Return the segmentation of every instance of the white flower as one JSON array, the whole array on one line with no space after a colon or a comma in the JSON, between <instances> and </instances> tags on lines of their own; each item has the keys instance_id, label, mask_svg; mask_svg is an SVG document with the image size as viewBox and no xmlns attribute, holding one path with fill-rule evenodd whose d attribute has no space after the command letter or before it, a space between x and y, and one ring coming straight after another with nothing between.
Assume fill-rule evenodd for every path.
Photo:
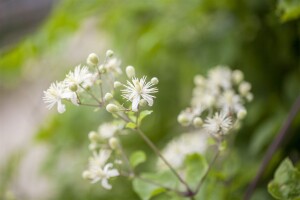
<instances>
[{"instance_id":1,"label":"white flower","mask_svg":"<svg viewBox=\"0 0 300 200\"><path fill-rule=\"evenodd\" d=\"M240 96L241 95L234 94L236 93L232 90L226 90L228 91L224 91L222 95L219 98L218 106L220 107L223 112L228 113L236 113L242 109L244 109L243 105L242 104L242 100Z\"/></svg>"},{"instance_id":2,"label":"white flower","mask_svg":"<svg viewBox=\"0 0 300 200\"><path fill-rule=\"evenodd\" d=\"M212 118L208 117L205 121L205 123L203 126L209 133L215 136L223 135L227 134L230 129L232 126L232 122L230 117L224 112L219 112L221 113L215 113L214 117Z\"/></svg>"},{"instance_id":3,"label":"white flower","mask_svg":"<svg viewBox=\"0 0 300 200\"><path fill-rule=\"evenodd\" d=\"M184 161L186 156L195 153L204 154L207 148L207 139L208 139L206 134L200 131L197 132L187 133L182 134L181 136L170 141L167 145L162 151L162 154L171 165L176 168L180 168L182 165ZM160 158L157 163L157 167L166 169L167 167Z\"/></svg>"},{"instance_id":4,"label":"white flower","mask_svg":"<svg viewBox=\"0 0 300 200\"><path fill-rule=\"evenodd\" d=\"M142 99L146 100L149 106L152 106L153 104L153 98L155 98L152 94L158 92L158 89L155 87L151 87L154 85L150 82L146 82L146 76L142 76L144 77L140 79L134 77L132 78L132 82L128 81L127 80L127 85L124 85L126 89L121 90L123 94L122 95L124 98L132 102L132 110L136 112L138 110L138 106L141 99Z\"/></svg>"},{"instance_id":5,"label":"white flower","mask_svg":"<svg viewBox=\"0 0 300 200\"><path fill-rule=\"evenodd\" d=\"M70 71L66 76L66 78L64 81L67 87L71 87L74 85L76 85L79 90L80 90L81 87L85 88L89 86L91 86L91 82L93 77L93 74L91 74L86 66L81 67L79 64L77 67L76 65L74 72Z\"/></svg>"},{"instance_id":6,"label":"white flower","mask_svg":"<svg viewBox=\"0 0 300 200\"><path fill-rule=\"evenodd\" d=\"M90 158L89 165L89 169L83 173L85 178L91 179L91 183L95 183L99 181L101 181L101 185L106 189L111 189L112 187L108 182L108 181L111 177L115 177L119 175L119 173L117 169L112 169L113 165L114 164L110 163L105 164L109 157L111 152L107 150L103 150L96 154L96 153Z\"/></svg>"},{"instance_id":7,"label":"white flower","mask_svg":"<svg viewBox=\"0 0 300 200\"><path fill-rule=\"evenodd\" d=\"M74 95L71 92L67 90L62 82L55 82L57 83L52 83L47 91L44 91L44 95L43 99L46 104L48 104L46 108L51 109L56 103L57 105L57 109L59 113L62 113L66 111L65 106L62 102L62 99L71 99L73 103L74 99ZM76 98L77 100L77 97Z\"/></svg>"},{"instance_id":8,"label":"white flower","mask_svg":"<svg viewBox=\"0 0 300 200\"><path fill-rule=\"evenodd\" d=\"M98 129L99 134L101 138L106 139L113 137L118 130L119 130L119 126L116 125L111 123L104 123L100 125Z\"/></svg>"}]
</instances>

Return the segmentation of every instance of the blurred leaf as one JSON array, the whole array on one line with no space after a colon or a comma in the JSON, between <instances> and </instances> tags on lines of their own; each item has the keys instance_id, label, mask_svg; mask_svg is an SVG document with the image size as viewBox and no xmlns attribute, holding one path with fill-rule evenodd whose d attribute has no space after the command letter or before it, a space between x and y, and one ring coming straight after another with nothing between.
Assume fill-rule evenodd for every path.
<instances>
[{"instance_id":1,"label":"blurred leaf","mask_svg":"<svg viewBox=\"0 0 300 200\"><path fill-rule=\"evenodd\" d=\"M132 122L128 122L125 127L131 129L135 129L136 128L136 124Z\"/></svg>"},{"instance_id":2,"label":"blurred leaf","mask_svg":"<svg viewBox=\"0 0 300 200\"><path fill-rule=\"evenodd\" d=\"M298 19L300 16L300 1L298 0L279 0L278 4L277 5L277 11L279 12L280 16L282 22L286 22L292 20Z\"/></svg>"},{"instance_id":3,"label":"blurred leaf","mask_svg":"<svg viewBox=\"0 0 300 200\"><path fill-rule=\"evenodd\" d=\"M133 168L134 168L140 164L146 161L146 154L142 151L137 151L133 153L132 153L130 157L130 163Z\"/></svg>"},{"instance_id":4,"label":"blurred leaf","mask_svg":"<svg viewBox=\"0 0 300 200\"><path fill-rule=\"evenodd\" d=\"M206 160L202 155L195 153L196 154L187 155L184 165L185 167L185 175L187 183L193 187L196 187L199 182L206 172L208 168L208 164Z\"/></svg>"},{"instance_id":5,"label":"blurred leaf","mask_svg":"<svg viewBox=\"0 0 300 200\"><path fill-rule=\"evenodd\" d=\"M156 196L162 193L166 192L166 190L163 186L171 188L175 188L176 185L178 185L178 181L176 177L169 171L162 171L164 172L147 173L141 174L141 177L148 180L143 180L139 178L135 178L133 181L133 187L135 192L139 195L142 200L148 200L155 196Z\"/></svg>"},{"instance_id":6,"label":"blurred leaf","mask_svg":"<svg viewBox=\"0 0 300 200\"><path fill-rule=\"evenodd\" d=\"M138 123L140 125L143 119L149 115L154 111L151 110L145 110L141 112L139 116Z\"/></svg>"},{"instance_id":7,"label":"blurred leaf","mask_svg":"<svg viewBox=\"0 0 300 200\"><path fill-rule=\"evenodd\" d=\"M274 179L269 183L268 188L269 193L275 198L277 199L290 200L299 200L300 198L300 171L295 168L289 158L284 159L282 162L275 172Z\"/></svg>"}]
</instances>

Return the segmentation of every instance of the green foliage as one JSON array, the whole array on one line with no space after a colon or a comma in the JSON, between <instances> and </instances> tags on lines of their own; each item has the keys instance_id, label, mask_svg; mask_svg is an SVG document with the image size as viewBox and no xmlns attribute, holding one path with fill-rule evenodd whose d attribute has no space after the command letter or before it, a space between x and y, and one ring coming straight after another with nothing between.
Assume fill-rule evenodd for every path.
<instances>
[{"instance_id":1,"label":"green foliage","mask_svg":"<svg viewBox=\"0 0 300 200\"><path fill-rule=\"evenodd\" d=\"M208 164L206 160L202 155L198 154L192 154L187 156L184 165L185 163L185 175L187 183L193 188L196 188L200 181L202 179L208 168Z\"/></svg>"},{"instance_id":2,"label":"green foliage","mask_svg":"<svg viewBox=\"0 0 300 200\"><path fill-rule=\"evenodd\" d=\"M296 0L279 0L277 7L277 10L280 15L280 18L282 22L286 22L292 20L298 19L300 16L300 1Z\"/></svg>"},{"instance_id":3,"label":"green foliage","mask_svg":"<svg viewBox=\"0 0 300 200\"><path fill-rule=\"evenodd\" d=\"M132 153L130 157L130 163L133 168L134 168L140 164L146 161L146 154L142 151L136 151Z\"/></svg>"},{"instance_id":4,"label":"green foliage","mask_svg":"<svg viewBox=\"0 0 300 200\"><path fill-rule=\"evenodd\" d=\"M299 200L300 198L300 171L294 167L292 163L289 158L284 159L282 162L275 172L274 179L269 183L268 188L269 193L275 198L277 199L288 200Z\"/></svg>"},{"instance_id":5,"label":"green foliage","mask_svg":"<svg viewBox=\"0 0 300 200\"><path fill-rule=\"evenodd\" d=\"M139 196L142 200L148 200L158 195L167 191L164 187L175 188L178 184L178 180L171 171L164 171L162 172L144 173L139 176L142 178L135 178L133 181L133 187L135 191Z\"/></svg>"},{"instance_id":6,"label":"green foliage","mask_svg":"<svg viewBox=\"0 0 300 200\"><path fill-rule=\"evenodd\" d=\"M138 119L138 125L140 125L143 119L148 116L154 111L151 110L145 110L141 112Z\"/></svg>"}]
</instances>

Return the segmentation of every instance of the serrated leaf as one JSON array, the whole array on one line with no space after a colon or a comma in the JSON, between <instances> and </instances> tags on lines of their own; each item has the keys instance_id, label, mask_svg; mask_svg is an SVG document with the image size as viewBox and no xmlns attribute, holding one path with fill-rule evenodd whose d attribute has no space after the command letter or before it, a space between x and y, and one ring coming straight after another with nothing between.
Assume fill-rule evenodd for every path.
<instances>
[{"instance_id":1,"label":"serrated leaf","mask_svg":"<svg viewBox=\"0 0 300 200\"><path fill-rule=\"evenodd\" d=\"M133 153L132 153L130 157L130 163L133 168L134 168L140 164L146 161L146 154L142 151L137 151Z\"/></svg>"},{"instance_id":2,"label":"serrated leaf","mask_svg":"<svg viewBox=\"0 0 300 200\"><path fill-rule=\"evenodd\" d=\"M140 125L143 119L149 115L154 111L151 110L145 110L141 112L139 116L138 123Z\"/></svg>"},{"instance_id":3,"label":"serrated leaf","mask_svg":"<svg viewBox=\"0 0 300 200\"><path fill-rule=\"evenodd\" d=\"M136 128L136 124L132 122L128 122L130 123L127 123L125 127L131 129L135 129Z\"/></svg>"},{"instance_id":4,"label":"serrated leaf","mask_svg":"<svg viewBox=\"0 0 300 200\"><path fill-rule=\"evenodd\" d=\"M204 175L208 168L208 165L206 159L201 155L197 153L193 153L195 154L188 155L185 160L185 175L187 183L193 187L196 187L199 182Z\"/></svg>"}]
</instances>

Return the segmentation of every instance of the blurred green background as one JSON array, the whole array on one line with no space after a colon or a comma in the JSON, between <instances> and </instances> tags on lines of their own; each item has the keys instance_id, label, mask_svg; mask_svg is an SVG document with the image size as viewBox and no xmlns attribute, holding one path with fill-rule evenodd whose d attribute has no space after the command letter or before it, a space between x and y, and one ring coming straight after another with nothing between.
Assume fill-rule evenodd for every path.
<instances>
[{"instance_id":1,"label":"blurred green background","mask_svg":"<svg viewBox=\"0 0 300 200\"><path fill-rule=\"evenodd\" d=\"M84 64L88 53L96 52L104 59L105 49L112 49L122 61L122 66L134 65L139 75L155 76L159 78L159 92L153 108L154 112L147 120L143 128L150 138L161 148L173 137L185 131L176 122L177 114L189 104L193 85L193 76L198 73L206 73L208 69L219 64L229 65L233 69L241 69L245 74L245 79L251 83L254 101L248 105L248 115L232 149L232 157L224 163L225 170L223 176L227 180L207 189L215 194L207 199L241 199L249 182L254 177L267 148L281 127L293 103L300 93L300 0L194 0L184 1L162 0L141 1L127 0L92 0L82 1L78 0L46 1L42 9L37 5L38 0L25 0L29 2L23 7L14 1L3 1L0 5L0 10L5 11L0 20L0 116L1 153L0 158L0 199L51 199L55 200L112 199L138 199L137 195L133 192L130 181L121 178L114 181L112 191L105 191L98 185L91 185L81 178L81 172L85 169L89 153L87 133L97 128L100 123L110 118L102 112L94 112L90 109L67 106L67 112L62 115L47 111L41 99L50 82L63 79L65 73L78 64ZM272 178L275 169L283 158L288 156L295 162L300 161L300 115L294 121L287 136L270 163L255 192L252 199L273 199L267 192L267 184ZM136 135L128 135L124 140L124 146L129 152L139 148L147 151L150 158L148 164L141 165L140 169L153 170L152 153ZM20 9L15 16L9 17L9 9ZM22 14L22 7L27 11Z\"/></svg>"}]
</instances>

